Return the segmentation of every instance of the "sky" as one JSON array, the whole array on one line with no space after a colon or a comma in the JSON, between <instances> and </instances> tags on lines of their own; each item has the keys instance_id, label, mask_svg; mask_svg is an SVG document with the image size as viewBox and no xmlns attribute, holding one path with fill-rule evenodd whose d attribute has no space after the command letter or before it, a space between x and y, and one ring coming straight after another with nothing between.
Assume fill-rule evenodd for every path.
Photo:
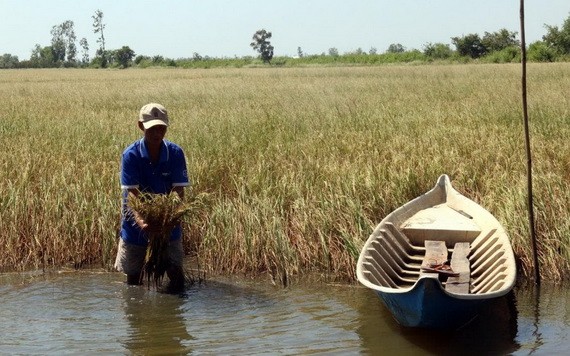
<instances>
[{"instance_id":1,"label":"sky","mask_svg":"<svg viewBox=\"0 0 570 356\"><path fill-rule=\"evenodd\" d=\"M128 45L137 55L160 56L173 59L193 57L193 53L212 57L257 56L249 45L256 30L264 29L272 33L271 43L274 47L275 56L295 56L299 47L306 54L328 53L329 48L336 48L340 54L361 49L368 53L373 47L381 54L392 44L399 43L407 49L423 49L427 43L443 43L451 45L451 38L476 33L482 37L485 32L494 32L503 28L520 34L520 0L272 0L5 0L0 0L0 20L3 28L0 35L0 55L7 53L18 56L19 60L28 60L36 44L45 47L51 44L51 28L68 20L73 21L78 47L80 38L87 38L92 57L99 45L95 42L99 36L93 32L93 17L98 9L102 11L106 49L117 49ZM570 0L525 0L525 31L527 44L540 40L546 32L545 25L560 27L570 15Z\"/></svg>"}]
</instances>

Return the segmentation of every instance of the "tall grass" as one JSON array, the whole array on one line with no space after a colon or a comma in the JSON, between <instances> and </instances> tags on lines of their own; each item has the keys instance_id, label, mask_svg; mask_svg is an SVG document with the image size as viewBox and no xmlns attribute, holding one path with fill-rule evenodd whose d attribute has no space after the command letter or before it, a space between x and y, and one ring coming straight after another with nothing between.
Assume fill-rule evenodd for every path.
<instances>
[{"instance_id":1,"label":"tall grass","mask_svg":"<svg viewBox=\"0 0 570 356\"><path fill-rule=\"evenodd\" d=\"M389 66L358 68L266 68L197 70L157 69L115 71L92 70L46 70L0 71L0 102L4 104L0 122L0 144L5 153L0 156L0 242L4 247L0 267L5 269L100 263L110 268L114 257L120 216L119 160L122 149L141 136L136 125L138 109L147 102L160 102L168 108L173 120L167 136L186 150L194 194L206 193L201 209L185 222L185 249L198 255L202 266L214 273L268 274L280 283L305 272L316 272L333 279L351 281L355 279L355 264L360 248L376 224L390 211L431 188L440 174L448 173L457 189L490 210L506 227L521 263L521 276L532 276L526 197L526 163L520 99L520 71L518 65L487 65ZM542 275L545 279L560 280L569 271L570 243L569 177L570 85L570 64L530 64L528 83L534 170L534 188Z\"/></svg>"}]
</instances>

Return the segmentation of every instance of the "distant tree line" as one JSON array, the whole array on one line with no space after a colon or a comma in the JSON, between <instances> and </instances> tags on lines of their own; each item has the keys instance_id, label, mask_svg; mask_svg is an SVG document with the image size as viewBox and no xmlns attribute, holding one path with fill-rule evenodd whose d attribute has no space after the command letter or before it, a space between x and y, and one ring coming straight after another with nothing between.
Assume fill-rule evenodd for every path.
<instances>
[{"instance_id":1,"label":"distant tree line","mask_svg":"<svg viewBox=\"0 0 570 356\"><path fill-rule=\"evenodd\" d=\"M46 68L69 67L83 67L102 68L111 67L126 68L132 65L135 54L133 50L126 46L113 50L106 50L104 33L105 25L103 21L103 12L98 9L92 17L93 21L93 32L99 36L96 41L99 45L94 58L90 59L89 54L89 44L86 38L80 38L79 43L81 53L78 53L77 40L73 21L68 20L58 25L54 25L50 31L51 37L51 45L43 47L37 43L33 49L29 60L19 61L17 57L10 54L4 54L0 59L0 68Z\"/></svg>"},{"instance_id":2,"label":"distant tree line","mask_svg":"<svg viewBox=\"0 0 570 356\"><path fill-rule=\"evenodd\" d=\"M307 64L329 63L372 64L419 61L449 61L465 62L473 60L498 63L520 61L520 42L517 38L518 33L503 28L495 32L485 32L482 36L474 33L451 38L451 44L439 43L426 43L422 50L414 49L407 49L400 43L390 44L384 53L378 53L377 48L373 47L367 52L359 48L341 55L336 47L329 48L328 53L308 54L298 47L296 56L274 58L274 48L270 42L272 34L264 29L256 31L249 46L259 55L229 58L214 58L201 55L195 52L189 58L170 59L159 55L153 56L138 55L127 45L111 50L106 49L105 27L103 11L97 10L93 16L93 33L99 36L96 41L98 45L94 58L89 57L89 44L86 38L77 39L73 21L68 20L51 28L51 44L47 46L35 45L28 60L20 61L17 56L7 53L0 56L0 68L51 68L62 67L117 68L161 66L181 67L185 68L196 67L204 68L224 66L239 67L258 63L291 66ZM538 62L570 61L570 15L560 27L545 25L546 33L541 40L531 43L527 50L527 60Z\"/></svg>"}]
</instances>

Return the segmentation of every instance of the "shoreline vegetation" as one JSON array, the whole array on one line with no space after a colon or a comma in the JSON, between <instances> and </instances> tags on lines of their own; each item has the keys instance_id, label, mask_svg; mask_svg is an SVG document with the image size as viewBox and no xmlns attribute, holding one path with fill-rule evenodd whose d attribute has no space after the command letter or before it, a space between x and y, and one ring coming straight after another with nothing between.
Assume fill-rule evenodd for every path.
<instances>
[{"instance_id":1,"label":"shoreline vegetation","mask_svg":"<svg viewBox=\"0 0 570 356\"><path fill-rule=\"evenodd\" d=\"M148 101L162 102L170 111L173 129L166 136L185 148L192 185L186 199L199 203L183 224L186 258L198 258L201 268L212 274L268 275L281 284L305 274L319 274L331 281L355 283L355 265L361 248L376 225L391 211L432 188L439 174L448 173L456 189L491 212L506 228L519 263L518 275L525 280L532 279L532 256L527 209L526 161L520 92L520 64L420 65L223 68L200 70L154 68L118 70L84 69L37 69L0 71L0 102L4 103L0 123L0 144L4 152L0 157L0 244L5 248L0 260L0 271L70 266L77 268L96 265L111 270L116 251L120 219L119 163L122 150L141 135L136 125L138 108ZM570 134L570 63L529 63L527 76L536 224L542 279L559 282L570 272L570 192L568 188L570 147L566 142Z\"/></svg>"},{"instance_id":2,"label":"shoreline vegetation","mask_svg":"<svg viewBox=\"0 0 570 356\"><path fill-rule=\"evenodd\" d=\"M73 20L67 20L51 28L51 45L43 46L37 43L32 50L29 59L21 59L9 53L0 56L0 69L51 68L136 68L159 67L204 69L225 67L244 68L270 64L275 66L288 67L356 65L378 65L411 63L416 65L431 63L445 64L468 63L521 63L521 47L526 45L526 61L541 63L570 61L570 16L564 19L561 26L544 24L545 32L541 39L527 44L518 39L518 32L502 28L495 32L473 33L450 37L450 43L434 42L424 42L421 50L416 48L407 48L400 43L392 43L381 54L375 46L366 51L360 48L341 54L337 47L329 47L328 52L314 53L306 52L299 46L294 56L283 54L274 57L274 47L271 43L272 32L265 29L258 29L253 35L249 45L256 55L212 57L193 52L191 57L168 58L159 54L151 56L135 52L129 45L124 45L120 48L113 49L107 48L104 33L105 24L102 10L96 10L93 16L93 33L98 36L96 41L99 46L95 51L95 56L91 58L88 40L84 37L79 40L79 48Z\"/></svg>"}]
</instances>

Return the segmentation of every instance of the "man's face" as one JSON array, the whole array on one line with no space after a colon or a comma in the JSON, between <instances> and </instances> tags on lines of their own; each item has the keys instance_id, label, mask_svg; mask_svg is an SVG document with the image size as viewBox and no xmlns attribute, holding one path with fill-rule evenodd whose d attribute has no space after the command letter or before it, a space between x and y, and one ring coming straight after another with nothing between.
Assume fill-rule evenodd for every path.
<instances>
[{"instance_id":1,"label":"man's face","mask_svg":"<svg viewBox=\"0 0 570 356\"><path fill-rule=\"evenodd\" d=\"M148 144L153 145L160 145L160 144L164 138L167 130L167 126L163 125L156 125L144 131L145 140Z\"/></svg>"}]
</instances>

